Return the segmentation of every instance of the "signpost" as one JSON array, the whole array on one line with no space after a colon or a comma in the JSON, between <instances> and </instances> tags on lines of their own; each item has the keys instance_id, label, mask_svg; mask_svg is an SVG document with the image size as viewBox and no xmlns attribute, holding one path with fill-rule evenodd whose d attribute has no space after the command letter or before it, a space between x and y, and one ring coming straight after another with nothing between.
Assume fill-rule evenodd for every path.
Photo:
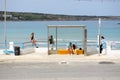
<instances>
[{"instance_id":1,"label":"signpost","mask_svg":"<svg viewBox=\"0 0 120 80\"><path fill-rule=\"evenodd\" d=\"M7 50L7 41L6 28L6 0L4 0L4 38L5 50Z\"/></svg>"},{"instance_id":2,"label":"signpost","mask_svg":"<svg viewBox=\"0 0 120 80\"><path fill-rule=\"evenodd\" d=\"M101 18L99 18L98 23L98 48L99 46L98 51L99 57L100 55L100 50L101 38L101 34L100 36L101 32Z\"/></svg>"}]
</instances>

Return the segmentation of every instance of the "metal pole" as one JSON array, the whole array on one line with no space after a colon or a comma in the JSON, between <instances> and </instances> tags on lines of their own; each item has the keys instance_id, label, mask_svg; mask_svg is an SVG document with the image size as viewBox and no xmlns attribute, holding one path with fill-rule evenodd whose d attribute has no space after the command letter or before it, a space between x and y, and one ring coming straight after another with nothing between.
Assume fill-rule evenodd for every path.
<instances>
[{"instance_id":1,"label":"metal pole","mask_svg":"<svg viewBox=\"0 0 120 80\"><path fill-rule=\"evenodd\" d=\"M57 50L58 43L57 45L58 33L57 29L58 30L56 25L56 52L58 49Z\"/></svg>"},{"instance_id":2,"label":"metal pole","mask_svg":"<svg viewBox=\"0 0 120 80\"><path fill-rule=\"evenodd\" d=\"M49 25L48 27L47 37L48 49L48 56L49 54Z\"/></svg>"},{"instance_id":3,"label":"metal pole","mask_svg":"<svg viewBox=\"0 0 120 80\"><path fill-rule=\"evenodd\" d=\"M4 38L5 50L7 50L7 41L6 28L6 0L4 0Z\"/></svg>"},{"instance_id":4,"label":"metal pole","mask_svg":"<svg viewBox=\"0 0 120 80\"><path fill-rule=\"evenodd\" d=\"M84 55L87 56L87 29L84 28Z\"/></svg>"},{"instance_id":5,"label":"metal pole","mask_svg":"<svg viewBox=\"0 0 120 80\"><path fill-rule=\"evenodd\" d=\"M98 44L99 48L98 53L100 57L100 50L101 38L100 33L101 35L101 29L100 31L101 27L101 18L99 18L99 22L97 23L99 23L98 28Z\"/></svg>"}]
</instances>

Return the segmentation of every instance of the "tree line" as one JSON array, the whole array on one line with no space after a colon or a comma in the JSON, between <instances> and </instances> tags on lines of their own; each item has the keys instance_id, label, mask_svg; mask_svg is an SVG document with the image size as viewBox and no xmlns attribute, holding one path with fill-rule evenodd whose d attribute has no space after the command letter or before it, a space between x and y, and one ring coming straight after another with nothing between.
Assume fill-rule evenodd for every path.
<instances>
[{"instance_id":1,"label":"tree line","mask_svg":"<svg viewBox=\"0 0 120 80\"><path fill-rule=\"evenodd\" d=\"M79 16L71 15L65 15L55 14L51 14L37 13L32 13L28 12L30 13L26 12L5 12L7 13L6 18L8 21L67 21L82 20L98 20L98 18L101 18L105 20L120 20L120 16L94 16L80 15L81 16L77 15ZM4 11L0 11L0 21L3 21L4 19Z\"/></svg>"}]
</instances>

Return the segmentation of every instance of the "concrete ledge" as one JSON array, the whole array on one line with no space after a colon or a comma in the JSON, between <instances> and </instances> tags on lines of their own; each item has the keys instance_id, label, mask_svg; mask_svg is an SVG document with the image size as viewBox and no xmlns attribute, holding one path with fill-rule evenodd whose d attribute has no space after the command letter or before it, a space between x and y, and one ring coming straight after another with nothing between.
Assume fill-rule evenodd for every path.
<instances>
[{"instance_id":1,"label":"concrete ledge","mask_svg":"<svg viewBox=\"0 0 120 80\"><path fill-rule=\"evenodd\" d=\"M4 54L3 50L0 50L0 55L3 55Z\"/></svg>"},{"instance_id":2,"label":"concrete ledge","mask_svg":"<svg viewBox=\"0 0 120 80\"><path fill-rule=\"evenodd\" d=\"M39 53L41 55L48 55L48 49L46 48L35 48L35 53Z\"/></svg>"},{"instance_id":3,"label":"concrete ledge","mask_svg":"<svg viewBox=\"0 0 120 80\"><path fill-rule=\"evenodd\" d=\"M35 49L33 48L27 48L22 50L21 49L21 53L20 51L21 55L32 53L36 52L35 51Z\"/></svg>"}]
</instances>

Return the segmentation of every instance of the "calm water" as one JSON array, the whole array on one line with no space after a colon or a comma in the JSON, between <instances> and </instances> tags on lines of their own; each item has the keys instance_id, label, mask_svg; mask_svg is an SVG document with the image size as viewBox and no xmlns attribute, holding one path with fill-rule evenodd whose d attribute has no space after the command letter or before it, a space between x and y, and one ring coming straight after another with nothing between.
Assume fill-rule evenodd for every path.
<instances>
[{"instance_id":1,"label":"calm water","mask_svg":"<svg viewBox=\"0 0 120 80\"><path fill-rule=\"evenodd\" d=\"M47 40L47 26L50 25L85 25L87 29L88 40L97 40L98 28L98 21L30 21L16 22L10 21L8 22L7 23L7 42L11 41L18 42L25 42L30 41L30 36L31 32L34 32L35 34L35 38L40 41L41 40ZM102 21L101 30L101 35L105 36L106 40L111 41L120 41L120 24L117 23L120 23L120 21ZM66 39L73 40L82 40L82 29L59 29L58 32L58 37L59 39L63 39L68 40ZM0 22L0 41L1 41L0 43L3 43L4 41L4 22ZM50 32L54 37L55 34L55 29L51 29Z\"/></svg>"}]
</instances>

